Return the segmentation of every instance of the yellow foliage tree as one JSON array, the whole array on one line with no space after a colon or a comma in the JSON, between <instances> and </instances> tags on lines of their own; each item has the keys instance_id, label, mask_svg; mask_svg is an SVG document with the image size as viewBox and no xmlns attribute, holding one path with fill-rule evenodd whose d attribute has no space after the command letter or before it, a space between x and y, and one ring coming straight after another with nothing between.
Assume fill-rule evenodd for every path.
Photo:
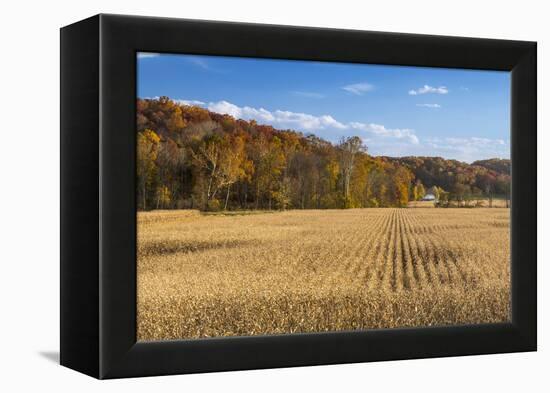
<instances>
[{"instance_id":1,"label":"yellow foliage tree","mask_svg":"<svg viewBox=\"0 0 550 393\"><path fill-rule=\"evenodd\" d=\"M158 154L158 150L160 141L160 138L153 130L147 129L138 133L137 142L137 173L139 188L139 200L141 201L142 209L147 209L148 190L151 190L156 178L157 170L156 162Z\"/></svg>"}]
</instances>

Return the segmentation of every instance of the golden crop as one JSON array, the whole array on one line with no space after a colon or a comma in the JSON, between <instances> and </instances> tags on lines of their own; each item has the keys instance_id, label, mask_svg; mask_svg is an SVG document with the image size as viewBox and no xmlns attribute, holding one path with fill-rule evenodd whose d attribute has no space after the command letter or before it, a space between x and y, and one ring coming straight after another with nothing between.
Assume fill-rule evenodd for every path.
<instances>
[{"instance_id":1,"label":"golden crop","mask_svg":"<svg viewBox=\"0 0 550 393\"><path fill-rule=\"evenodd\" d=\"M202 215L191 210L138 213L138 259L137 334L139 340L157 340L222 336L316 332L362 329L502 322L510 319L510 280L509 209L389 209L299 210L267 214Z\"/></svg>"}]
</instances>

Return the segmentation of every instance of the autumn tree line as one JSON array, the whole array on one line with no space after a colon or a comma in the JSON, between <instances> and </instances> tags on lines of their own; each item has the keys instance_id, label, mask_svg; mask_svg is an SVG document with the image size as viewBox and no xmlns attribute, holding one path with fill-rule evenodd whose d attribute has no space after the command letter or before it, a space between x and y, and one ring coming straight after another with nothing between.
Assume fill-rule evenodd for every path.
<instances>
[{"instance_id":1,"label":"autumn tree line","mask_svg":"<svg viewBox=\"0 0 550 393\"><path fill-rule=\"evenodd\" d=\"M410 200L421 199L427 191L449 193L458 182L477 192L496 191L497 181L501 175L496 170L477 165L472 179L471 170L457 164L458 171L444 165L445 174L421 171L422 164L412 161L370 156L361 138L354 136L344 137L336 145L317 137L290 130L278 130L268 125L262 125L253 120L247 121L212 112L197 106L181 105L164 96L158 99L137 99L137 202L139 210L164 209L238 210L243 209L316 209L370 207L404 207ZM494 180L487 186L484 174Z\"/></svg>"},{"instance_id":2,"label":"autumn tree line","mask_svg":"<svg viewBox=\"0 0 550 393\"><path fill-rule=\"evenodd\" d=\"M482 199L488 201L488 206L492 206L493 199L501 199L506 201L506 205L509 206L511 190L511 163L509 159L492 159L476 161L470 164L454 160L447 160L440 157L403 157L399 158L390 158L393 162L406 167L414 173L417 184L428 184L434 186L430 190L440 202L439 206L460 206L471 207L476 202Z\"/></svg>"}]
</instances>

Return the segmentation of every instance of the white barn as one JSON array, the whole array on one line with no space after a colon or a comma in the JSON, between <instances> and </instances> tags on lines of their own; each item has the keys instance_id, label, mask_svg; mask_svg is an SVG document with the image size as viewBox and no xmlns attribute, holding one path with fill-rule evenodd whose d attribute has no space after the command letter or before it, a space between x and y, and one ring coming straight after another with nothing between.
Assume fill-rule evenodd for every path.
<instances>
[{"instance_id":1,"label":"white barn","mask_svg":"<svg viewBox=\"0 0 550 393\"><path fill-rule=\"evenodd\" d=\"M430 193L426 194L421 200L424 201L435 201L436 199L434 195Z\"/></svg>"}]
</instances>

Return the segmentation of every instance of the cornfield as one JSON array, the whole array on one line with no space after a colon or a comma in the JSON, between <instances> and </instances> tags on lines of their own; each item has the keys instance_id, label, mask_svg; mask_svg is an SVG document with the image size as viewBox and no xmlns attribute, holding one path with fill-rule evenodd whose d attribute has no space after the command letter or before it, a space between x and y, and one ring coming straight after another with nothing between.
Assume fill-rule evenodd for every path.
<instances>
[{"instance_id":1,"label":"cornfield","mask_svg":"<svg viewBox=\"0 0 550 393\"><path fill-rule=\"evenodd\" d=\"M365 329L502 322L510 319L510 282L509 209L404 209L296 210L276 213L207 215L192 211L138 212L138 250L137 335L139 340L153 340L334 331Z\"/></svg>"}]
</instances>

